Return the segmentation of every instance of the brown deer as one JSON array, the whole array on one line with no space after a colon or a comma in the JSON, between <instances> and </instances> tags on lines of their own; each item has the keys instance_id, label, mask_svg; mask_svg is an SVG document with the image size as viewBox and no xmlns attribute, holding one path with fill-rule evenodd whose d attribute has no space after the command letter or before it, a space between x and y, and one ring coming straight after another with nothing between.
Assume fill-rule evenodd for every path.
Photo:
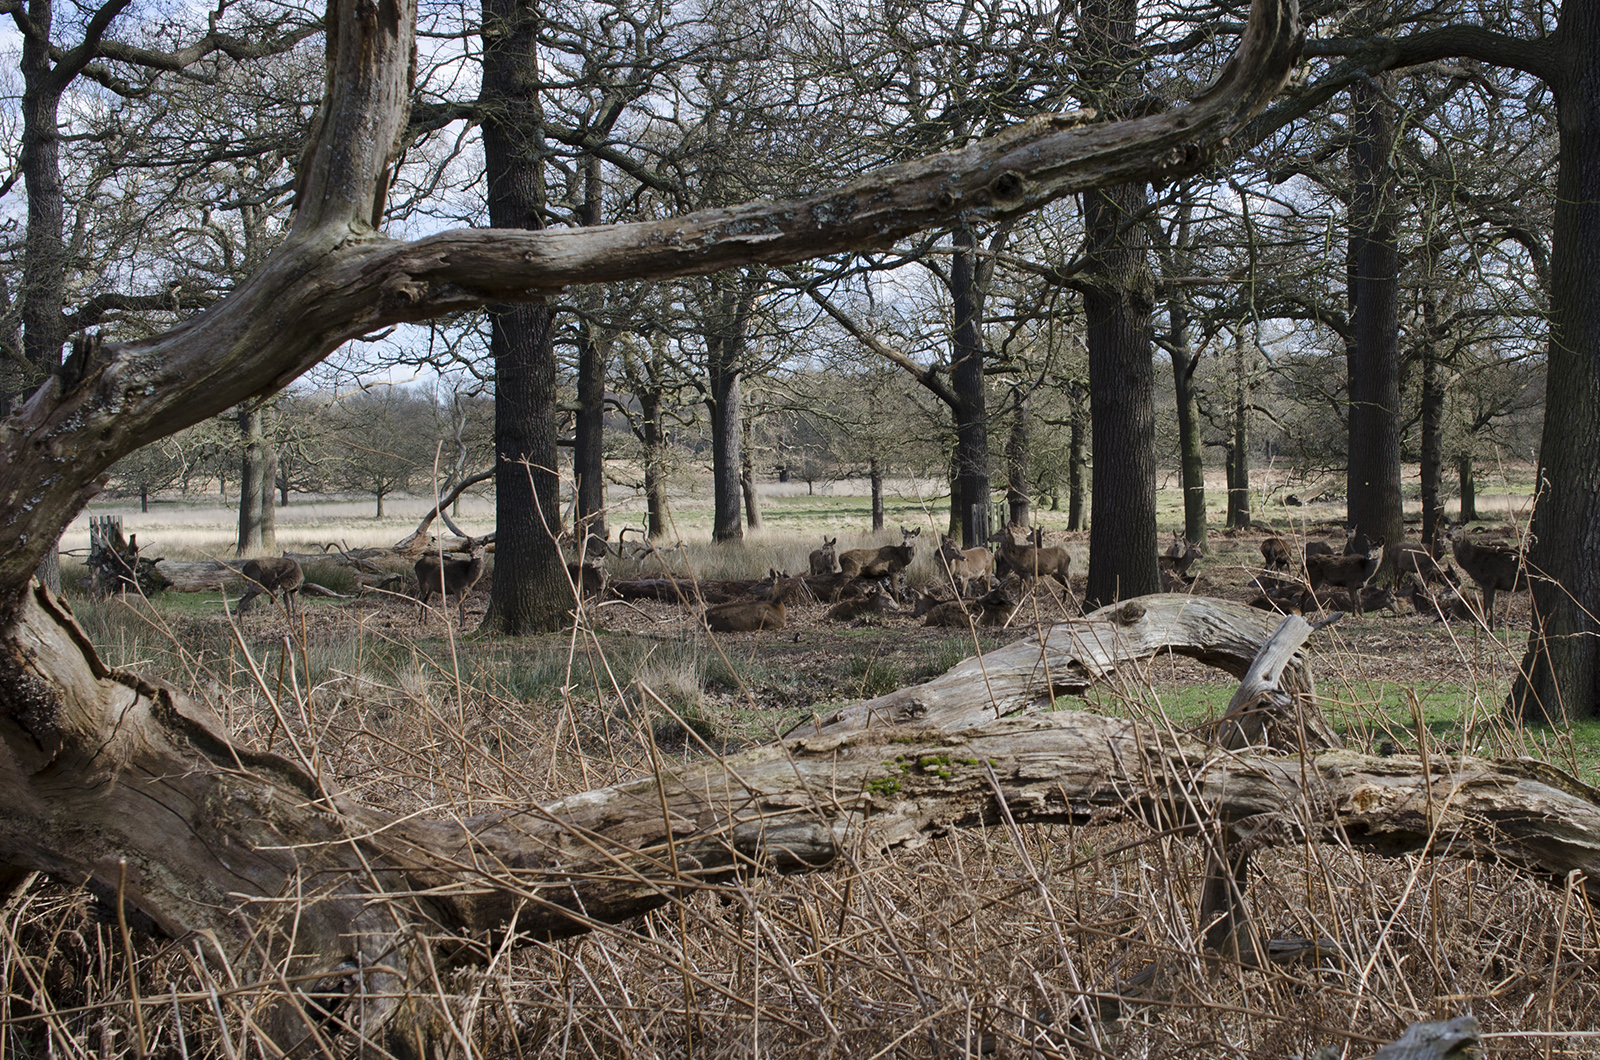
<instances>
[{"instance_id":1,"label":"brown deer","mask_svg":"<svg viewBox=\"0 0 1600 1060\"><path fill-rule=\"evenodd\" d=\"M297 561L288 557L268 557L249 560L239 569L248 584L237 605L238 614L243 615L253 603L254 598L264 593L276 603L279 593L283 594L285 608L291 615L294 610L294 596L304 585L303 570Z\"/></svg>"},{"instance_id":2,"label":"brown deer","mask_svg":"<svg viewBox=\"0 0 1600 1060\"><path fill-rule=\"evenodd\" d=\"M1402 544L1394 552L1395 567L1398 575L1412 574L1425 583L1459 584L1459 578L1451 566L1437 558L1443 553L1443 538L1431 549L1422 545Z\"/></svg>"},{"instance_id":3,"label":"brown deer","mask_svg":"<svg viewBox=\"0 0 1600 1060\"><path fill-rule=\"evenodd\" d=\"M852 621L870 616L882 616L886 610L885 595L880 584L875 583L868 587L864 595L835 604L827 613L827 618L834 621Z\"/></svg>"},{"instance_id":4,"label":"brown deer","mask_svg":"<svg viewBox=\"0 0 1600 1060\"><path fill-rule=\"evenodd\" d=\"M993 555L987 548L979 547L963 550L952 537L944 536L937 554L940 561L957 590L959 596L965 598L973 581L981 577L987 583L993 569Z\"/></svg>"},{"instance_id":5,"label":"brown deer","mask_svg":"<svg viewBox=\"0 0 1600 1060\"><path fill-rule=\"evenodd\" d=\"M763 630L781 630L785 627L786 613L784 602L779 601L749 601L720 604L707 608L704 614L705 624L711 632L747 632Z\"/></svg>"},{"instance_id":6,"label":"brown deer","mask_svg":"<svg viewBox=\"0 0 1600 1060\"><path fill-rule=\"evenodd\" d=\"M837 568L837 538L829 539L824 537L824 547L812 551L809 555L809 570L811 575L816 576L828 575L834 573Z\"/></svg>"},{"instance_id":7,"label":"brown deer","mask_svg":"<svg viewBox=\"0 0 1600 1060\"><path fill-rule=\"evenodd\" d=\"M1281 537L1274 536L1264 539L1259 546L1263 558L1265 567L1269 570L1285 571L1289 570L1293 562L1293 552L1289 545Z\"/></svg>"},{"instance_id":8,"label":"brown deer","mask_svg":"<svg viewBox=\"0 0 1600 1060\"><path fill-rule=\"evenodd\" d=\"M888 545L873 549L859 549L849 550L839 555L838 560L841 573L851 578L890 579L890 590L898 604L901 599L898 587L899 576L914 560L916 545L915 539L920 535L921 528L909 531L901 527L902 543L898 546Z\"/></svg>"},{"instance_id":9,"label":"brown deer","mask_svg":"<svg viewBox=\"0 0 1600 1060\"><path fill-rule=\"evenodd\" d=\"M456 597L458 609L458 625L465 626L465 600L483 574L485 542L468 539L469 556L466 560L437 554L425 555L415 563L414 571L418 581L419 623L425 620L428 602L435 591L441 595L443 604L447 610L451 595Z\"/></svg>"},{"instance_id":10,"label":"brown deer","mask_svg":"<svg viewBox=\"0 0 1600 1060\"><path fill-rule=\"evenodd\" d=\"M1306 563L1311 592L1315 599L1315 590L1324 583L1346 590L1354 610L1358 617L1364 613L1360 591L1374 575L1382 563L1384 547L1382 537L1366 539L1366 551L1342 556L1312 556Z\"/></svg>"},{"instance_id":11,"label":"brown deer","mask_svg":"<svg viewBox=\"0 0 1600 1060\"><path fill-rule=\"evenodd\" d=\"M1528 585L1525 558L1519 550L1496 544L1481 545L1467 540L1465 524L1457 523L1450 530L1450 541L1457 564L1482 590L1484 598L1484 616L1492 628L1494 624L1494 599L1497 591L1515 592L1526 589ZM1509 604L1505 621L1509 624Z\"/></svg>"},{"instance_id":12,"label":"brown deer","mask_svg":"<svg viewBox=\"0 0 1600 1060\"><path fill-rule=\"evenodd\" d=\"M1005 627L1019 606L1019 602L1012 598L1004 588L996 588L975 600L978 611L978 624L987 627Z\"/></svg>"},{"instance_id":13,"label":"brown deer","mask_svg":"<svg viewBox=\"0 0 1600 1060\"><path fill-rule=\"evenodd\" d=\"M1158 559L1160 569L1164 572L1174 572L1186 583L1193 581L1187 577L1189 569L1202 555L1198 548L1180 532L1174 531L1173 542Z\"/></svg>"},{"instance_id":14,"label":"brown deer","mask_svg":"<svg viewBox=\"0 0 1600 1060\"><path fill-rule=\"evenodd\" d=\"M1000 561L996 566L997 573L1002 575L1013 570L1031 590L1040 577L1052 577L1071 595L1069 572L1071 556L1064 548L1042 546L1042 527L1032 533L1032 544L1025 545L1017 543L1011 527L1004 528L990 540L999 543Z\"/></svg>"}]
</instances>

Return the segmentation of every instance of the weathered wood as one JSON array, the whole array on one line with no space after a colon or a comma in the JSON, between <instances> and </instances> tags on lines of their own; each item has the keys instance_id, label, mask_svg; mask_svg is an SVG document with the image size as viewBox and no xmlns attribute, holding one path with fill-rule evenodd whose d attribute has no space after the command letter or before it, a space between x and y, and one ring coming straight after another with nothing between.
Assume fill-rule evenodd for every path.
<instances>
[{"instance_id":1,"label":"weathered wood","mask_svg":"<svg viewBox=\"0 0 1600 1060\"><path fill-rule=\"evenodd\" d=\"M245 580L237 569L216 561L172 561L163 559L156 563L157 571L171 582L171 590L180 593L211 592L224 588L230 591L242 589Z\"/></svg>"},{"instance_id":2,"label":"weathered wood","mask_svg":"<svg viewBox=\"0 0 1600 1060\"><path fill-rule=\"evenodd\" d=\"M1076 696L1130 664L1164 651L1192 657L1241 677L1282 617L1217 599L1158 593L1106 607L1083 617L1059 623L1040 633L962 663L940 678L855 704L794 728L787 736L849 731L870 726L915 725L957 731L1030 710L1051 709L1061 697ZM1315 688L1303 657L1292 651L1281 662L1280 688L1304 704ZM1336 736L1317 718L1307 722L1325 746L1340 746Z\"/></svg>"},{"instance_id":3,"label":"weathered wood","mask_svg":"<svg viewBox=\"0 0 1600 1060\"><path fill-rule=\"evenodd\" d=\"M1200 737L1073 710L1004 720L958 732L872 727L801 735L741 755L669 768L662 775L495 817L455 821L398 820L347 799L295 762L236 744L202 706L173 690L105 669L66 609L37 587L0 663L0 700L8 704L0 745L0 862L115 889L123 878L128 903L169 934L202 933L224 948L240 975L283 954L259 941L293 929L297 954L283 974L336 977L347 959L376 970L362 979L364 1016L379 1022L432 959L415 947L467 943L510 926L547 936L570 935L659 906L676 893L742 871L798 871L827 866L846 849L913 847L942 832L1001 820L1000 791L1014 820L1098 825L1132 812L1163 830L1245 829L1255 843L1326 839L1388 854L1442 850L1517 864L1558 881L1578 870L1592 896L1600 899L1600 794L1543 763L1462 758L1375 758L1335 749L1301 757L1248 748L1225 756ZM1194 626L1175 620L1155 623L1196 654L1237 667L1271 636L1266 626L1211 621L1226 649L1193 644ZM1061 637L1088 644L1140 627L1095 621L1067 626ZM279 1041L292 1043L303 1030L291 1012L268 1012L260 1024Z\"/></svg>"},{"instance_id":4,"label":"weathered wood","mask_svg":"<svg viewBox=\"0 0 1600 1060\"><path fill-rule=\"evenodd\" d=\"M1475 1060L1483 1055L1480 1025L1476 1018L1469 1014L1446 1021L1412 1023L1406 1030L1402 1037L1378 1050L1370 1060Z\"/></svg>"}]
</instances>

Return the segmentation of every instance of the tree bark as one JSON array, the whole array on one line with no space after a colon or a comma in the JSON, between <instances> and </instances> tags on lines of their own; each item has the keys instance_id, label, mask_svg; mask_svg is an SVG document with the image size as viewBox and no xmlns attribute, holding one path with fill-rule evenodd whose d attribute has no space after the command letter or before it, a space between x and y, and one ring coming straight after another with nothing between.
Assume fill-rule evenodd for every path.
<instances>
[{"instance_id":1,"label":"tree bark","mask_svg":"<svg viewBox=\"0 0 1600 1060\"><path fill-rule=\"evenodd\" d=\"M1085 193L1085 214L1096 274L1084 299L1089 360L1093 474L1087 607L1159 591L1156 532L1154 434L1154 370L1151 337L1151 281L1142 226L1129 223L1148 203L1143 185L1125 185L1114 189Z\"/></svg>"},{"instance_id":2,"label":"tree bark","mask_svg":"<svg viewBox=\"0 0 1600 1060\"><path fill-rule=\"evenodd\" d=\"M1350 157L1354 185L1350 210L1352 273L1348 290L1353 332L1347 369L1349 401L1348 434L1348 515L1350 525L1368 536L1396 543L1404 540L1399 441L1398 194L1391 161L1394 144L1392 108L1381 84L1367 79L1351 88L1352 130Z\"/></svg>"},{"instance_id":3,"label":"tree bark","mask_svg":"<svg viewBox=\"0 0 1600 1060\"><path fill-rule=\"evenodd\" d=\"M262 407L258 404L250 403L239 407L238 420L241 438L241 481L236 555L260 554L264 550L262 513L263 501L270 509L271 499L271 482L266 476ZM380 495L378 515L382 515Z\"/></svg>"},{"instance_id":4,"label":"tree bark","mask_svg":"<svg viewBox=\"0 0 1600 1060\"><path fill-rule=\"evenodd\" d=\"M754 306L755 285L749 277L737 278L722 276L714 278L706 340L708 362L707 403L712 431L713 481L713 541L739 541L743 536L741 511L742 425L740 382L750 315Z\"/></svg>"},{"instance_id":5,"label":"tree bark","mask_svg":"<svg viewBox=\"0 0 1600 1060\"><path fill-rule=\"evenodd\" d=\"M1547 360L1546 405L1540 459L1541 494L1532 521L1533 627L1511 702L1525 720L1538 723L1600 717L1600 490L1600 83L1595 72L1600 61L1600 9L1579 0L1567 0L1562 7L1560 25L1565 60L1552 86L1557 100L1560 155L1552 238L1550 332Z\"/></svg>"},{"instance_id":6,"label":"tree bark","mask_svg":"<svg viewBox=\"0 0 1600 1060\"><path fill-rule=\"evenodd\" d=\"M749 417L744 417L741 426L742 434L740 484L743 497L747 527L753 531L760 530L762 526L761 512L755 483L751 439L752 427Z\"/></svg>"},{"instance_id":7,"label":"tree bark","mask_svg":"<svg viewBox=\"0 0 1600 1060\"><path fill-rule=\"evenodd\" d=\"M956 436L955 466L956 472L952 502L958 517L963 547L977 547L987 538L990 495L987 436L987 417L984 368L985 355L982 331L982 300L978 285L977 241L973 230L963 224L952 233L953 253L948 274L953 316L950 382L955 401L952 406Z\"/></svg>"},{"instance_id":8,"label":"tree bark","mask_svg":"<svg viewBox=\"0 0 1600 1060\"><path fill-rule=\"evenodd\" d=\"M577 408L575 429L574 472L577 487L576 512L578 523L586 528L586 532L603 540L608 538L605 514L606 498L604 475L604 425L606 378L605 342L595 335L593 326L586 320L579 324L577 347ZM603 183L599 157L589 156L583 160L584 198L579 210L579 223L586 227L599 226Z\"/></svg>"},{"instance_id":9,"label":"tree bark","mask_svg":"<svg viewBox=\"0 0 1600 1060\"><path fill-rule=\"evenodd\" d=\"M1242 328L1235 334L1234 381L1234 398L1232 420L1232 439L1228 451L1228 499L1227 526L1244 529L1251 525L1250 484L1250 444L1248 416L1250 407L1248 345Z\"/></svg>"},{"instance_id":10,"label":"tree bark","mask_svg":"<svg viewBox=\"0 0 1600 1060\"><path fill-rule=\"evenodd\" d=\"M1474 462L1471 454L1461 454L1457 459L1458 490L1460 497L1458 520L1462 522L1476 521L1479 517L1476 508Z\"/></svg>"},{"instance_id":11,"label":"tree bark","mask_svg":"<svg viewBox=\"0 0 1600 1060\"><path fill-rule=\"evenodd\" d=\"M1186 538L1204 552L1208 540L1203 443L1199 428L1194 376L1200 362L1200 356L1193 351L1189 343L1187 306L1179 296L1173 296L1169 301L1169 334L1177 416L1184 509L1184 532Z\"/></svg>"},{"instance_id":12,"label":"tree bark","mask_svg":"<svg viewBox=\"0 0 1600 1060\"><path fill-rule=\"evenodd\" d=\"M1149 202L1145 183L1133 182L1084 193L1087 269L1083 282L1093 439L1092 521L1086 607L1160 591L1156 538L1153 331L1154 280L1150 269L1148 228L1138 222ZM1105 112L1114 114L1137 93L1135 29L1139 13L1138 0L1090 0L1081 7L1081 43L1090 65L1085 77L1090 99Z\"/></svg>"},{"instance_id":13,"label":"tree bark","mask_svg":"<svg viewBox=\"0 0 1600 1060\"><path fill-rule=\"evenodd\" d=\"M1084 506L1085 494L1084 477L1088 427L1083 407L1085 395L1080 387L1075 385L1073 406L1070 416L1068 462L1068 531L1079 531L1083 529L1085 514Z\"/></svg>"},{"instance_id":14,"label":"tree bark","mask_svg":"<svg viewBox=\"0 0 1600 1060\"><path fill-rule=\"evenodd\" d=\"M542 299L529 303L490 306L491 352L495 367L496 555L483 629L513 635L547 631L563 626L573 597L556 537L561 532L555 407L557 395L552 308ZM479 95L486 108L483 137L490 222L494 228L536 230L544 227L543 136L536 46L537 12L513 0L483 0L483 80Z\"/></svg>"},{"instance_id":15,"label":"tree bark","mask_svg":"<svg viewBox=\"0 0 1600 1060\"><path fill-rule=\"evenodd\" d=\"M884 499L883 495L884 475L881 462L876 456L870 459L869 471L871 503L872 530L876 532L884 529Z\"/></svg>"},{"instance_id":16,"label":"tree bark","mask_svg":"<svg viewBox=\"0 0 1600 1060\"><path fill-rule=\"evenodd\" d=\"M1442 476L1443 470L1443 420L1446 393L1438 343L1443 337L1439 331L1437 298L1432 291L1425 289L1422 298L1424 332L1421 351L1422 371L1420 402L1420 472L1423 515L1422 542L1431 551L1435 551L1442 530L1443 518Z\"/></svg>"},{"instance_id":17,"label":"tree bark","mask_svg":"<svg viewBox=\"0 0 1600 1060\"><path fill-rule=\"evenodd\" d=\"M1030 496L1028 476L1029 442L1029 422L1028 399L1019 386L1011 389L1012 423L1006 446L1008 521L1011 526L1024 527L1030 526Z\"/></svg>"}]
</instances>

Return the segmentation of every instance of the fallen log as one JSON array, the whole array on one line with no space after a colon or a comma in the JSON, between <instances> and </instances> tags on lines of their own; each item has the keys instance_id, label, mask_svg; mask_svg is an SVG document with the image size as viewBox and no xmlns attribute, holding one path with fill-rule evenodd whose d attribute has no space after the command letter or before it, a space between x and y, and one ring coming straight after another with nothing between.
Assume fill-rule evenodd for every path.
<instances>
[{"instance_id":1,"label":"fallen log","mask_svg":"<svg viewBox=\"0 0 1600 1060\"><path fill-rule=\"evenodd\" d=\"M36 585L13 628L26 650L0 657L0 691L15 705L0 730L6 765L0 772L0 863L119 893L138 919L170 935L208 939L241 975L339 983L368 1028L379 1026L441 960L462 959L511 930L555 938L633 916L740 873L824 869L849 848L911 848L952 829L1011 821L1069 821L1084 827L1132 817L1178 833L1222 834L1254 844L1331 840L1388 855L1439 852L1496 859L1558 881L1577 871L1590 898L1600 898L1600 794L1543 762L1369 756L1338 749L1288 755L1254 745L1223 754L1208 736L1066 710L961 728L817 727L744 754L667 768L658 776L490 817L436 821L391 816L343 796L309 765L237 743L203 705L172 689L103 667L67 609ZM1095 617L1032 640L1032 665L1020 649L990 700L982 667L963 663L971 709L959 709L954 683L942 678L947 722L1052 701L1064 642L1104 677L1167 629L1174 647L1232 666L1272 637L1255 611L1221 601L1205 602L1217 643L1205 644L1162 596L1121 604L1122 621ZM294 1043L307 1032L294 1004L260 1014L259 1025L279 1042Z\"/></svg>"}]
</instances>

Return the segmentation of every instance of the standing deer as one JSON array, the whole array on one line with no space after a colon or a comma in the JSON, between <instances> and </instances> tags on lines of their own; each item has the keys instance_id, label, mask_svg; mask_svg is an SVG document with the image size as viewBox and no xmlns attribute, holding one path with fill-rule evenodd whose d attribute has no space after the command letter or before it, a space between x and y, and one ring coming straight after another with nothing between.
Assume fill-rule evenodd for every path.
<instances>
[{"instance_id":1,"label":"standing deer","mask_svg":"<svg viewBox=\"0 0 1600 1060\"><path fill-rule=\"evenodd\" d=\"M970 583L981 577L987 581L993 569L993 555L987 548L979 547L963 550L952 537L944 536L937 555L961 597L967 597Z\"/></svg>"},{"instance_id":2,"label":"standing deer","mask_svg":"<svg viewBox=\"0 0 1600 1060\"><path fill-rule=\"evenodd\" d=\"M239 571L248 582L247 589L238 602L237 613L243 615L253 603L254 598L264 593L275 602L279 593L283 594L285 608L291 615L294 610L294 596L304 585L303 570L297 561L288 557L267 557L247 561Z\"/></svg>"},{"instance_id":3,"label":"standing deer","mask_svg":"<svg viewBox=\"0 0 1600 1060\"><path fill-rule=\"evenodd\" d=\"M1293 560L1293 553L1289 545L1281 537L1273 536L1263 540L1259 547L1267 570L1284 571L1290 570Z\"/></svg>"},{"instance_id":4,"label":"standing deer","mask_svg":"<svg viewBox=\"0 0 1600 1060\"><path fill-rule=\"evenodd\" d=\"M920 534L921 527L909 532L901 526L902 544L897 546L888 545L873 549L859 549L849 550L839 555L838 560L841 573L850 578L889 579L891 592L897 604L902 602L898 584L901 573L913 562L915 554L915 540Z\"/></svg>"},{"instance_id":5,"label":"standing deer","mask_svg":"<svg viewBox=\"0 0 1600 1060\"><path fill-rule=\"evenodd\" d=\"M830 539L825 536L823 547L812 551L809 556L809 562L810 574L814 576L828 575L834 573L836 569L837 555L836 550L837 538Z\"/></svg>"},{"instance_id":6,"label":"standing deer","mask_svg":"<svg viewBox=\"0 0 1600 1060\"><path fill-rule=\"evenodd\" d=\"M1365 551L1339 556L1312 556L1305 562L1313 595L1320 584L1327 583L1345 590L1349 596L1354 610L1358 617L1364 613L1361 590L1374 575L1382 563L1384 547L1383 538L1362 539L1366 542Z\"/></svg>"},{"instance_id":7,"label":"standing deer","mask_svg":"<svg viewBox=\"0 0 1600 1060\"><path fill-rule=\"evenodd\" d=\"M1450 530L1451 546L1458 565L1482 590L1484 598L1484 616L1492 629L1494 624L1494 598L1497 591L1515 592L1528 588L1525 559L1521 551L1497 544L1481 545L1467 540L1465 524L1457 523ZM1505 621L1509 624L1509 604Z\"/></svg>"},{"instance_id":8,"label":"standing deer","mask_svg":"<svg viewBox=\"0 0 1600 1060\"><path fill-rule=\"evenodd\" d=\"M1202 555L1194 543L1190 541L1180 532L1174 530L1172 543L1158 559L1159 566L1162 571L1175 573L1180 581L1186 582L1193 581L1187 577L1189 569Z\"/></svg>"},{"instance_id":9,"label":"standing deer","mask_svg":"<svg viewBox=\"0 0 1600 1060\"><path fill-rule=\"evenodd\" d=\"M1031 545L1017 544L1010 527L1003 529L990 540L999 544L1001 562L997 566L997 573L1003 576L1006 571L1015 571L1031 590L1042 576L1054 578L1071 596L1069 573L1071 556L1064 548L1042 546L1042 529L1034 530Z\"/></svg>"},{"instance_id":10,"label":"standing deer","mask_svg":"<svg viewBox=\"0 0 1600 1060\"><path fill-rule=\"evenodd\" d=\"M419 624L425 620L427 604L433 593L439 592L447 609L453 594L457 599L459 627L465 624L465 599L483 574L486 543L468 538L469 558L464 560L432 554L418 560L414 568L418 583L419 611Z\"/></svg>"}]
</instances>

